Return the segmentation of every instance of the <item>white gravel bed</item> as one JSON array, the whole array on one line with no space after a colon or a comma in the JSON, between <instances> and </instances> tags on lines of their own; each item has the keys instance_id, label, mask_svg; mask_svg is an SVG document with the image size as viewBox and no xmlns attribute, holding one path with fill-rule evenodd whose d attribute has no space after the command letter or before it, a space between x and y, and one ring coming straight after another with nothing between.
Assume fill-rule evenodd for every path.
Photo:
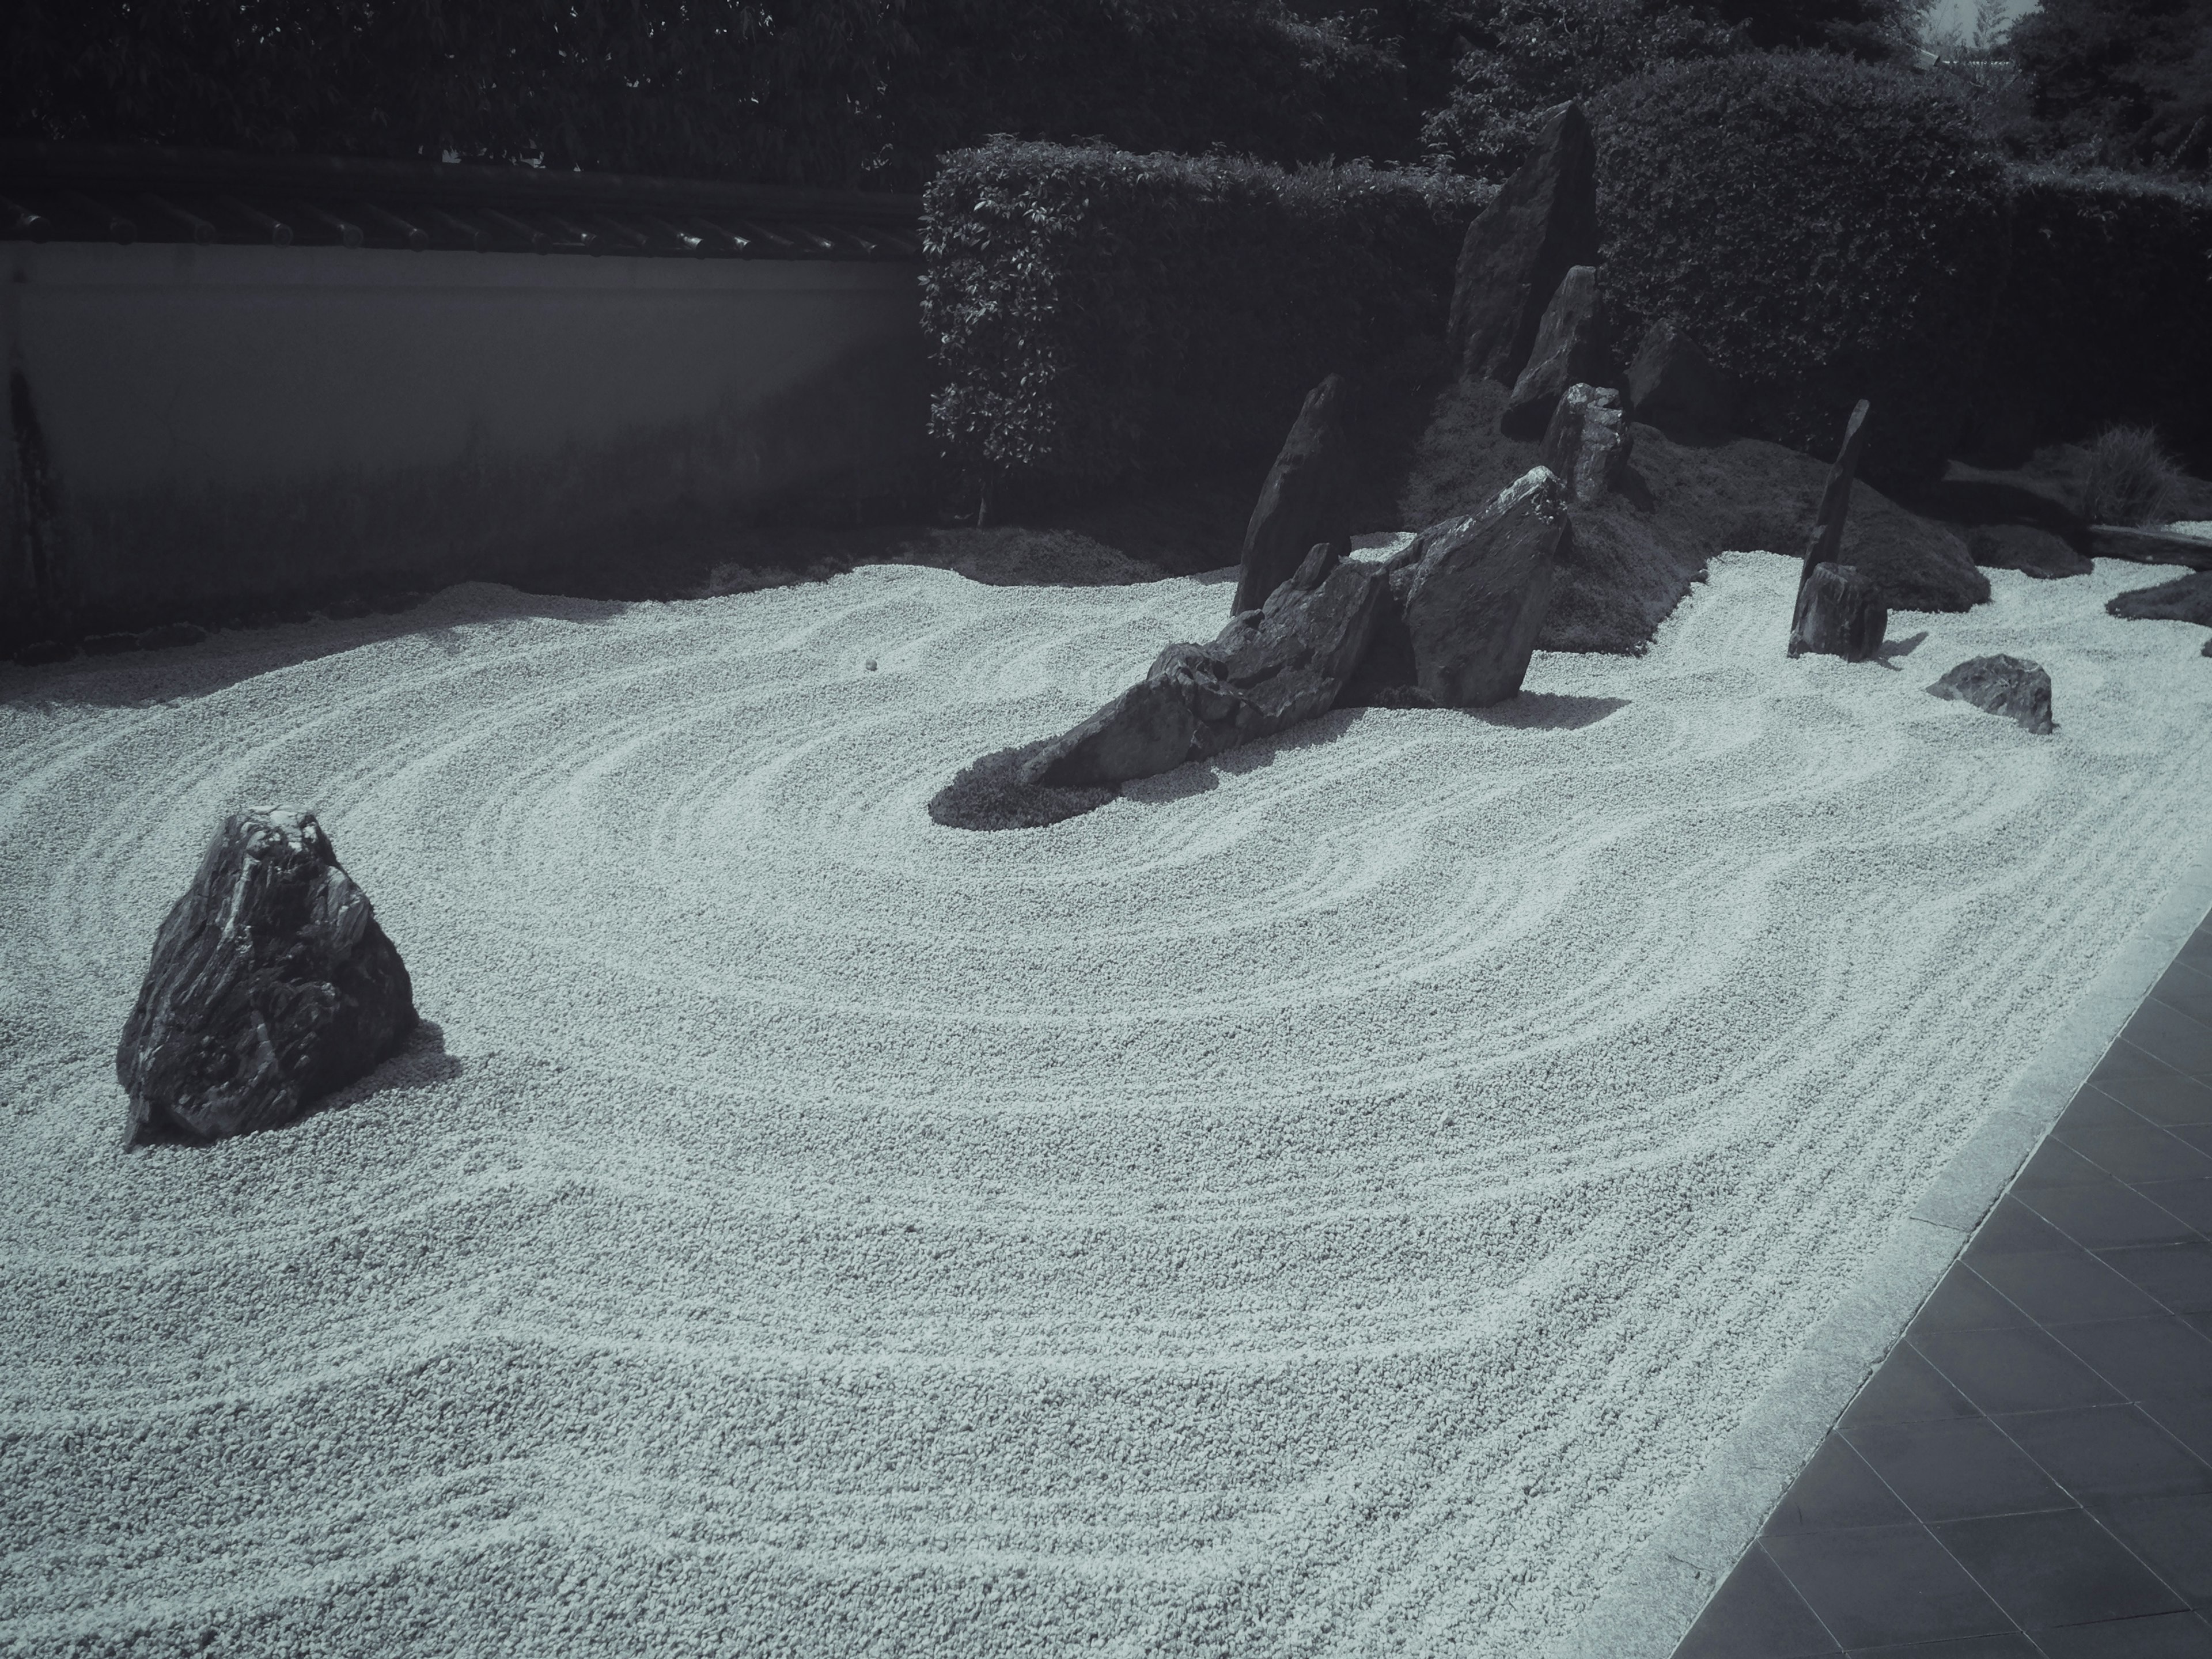
<instances>
[{"instance_id":1,"label":"white gravel bed","mask_svg":"<svg viewBox=\"0 0 2212 1659\"><path fill-rule=\"evenodd\" d=\"M1227 611L1223 576L1090 589L994 587L915 566L686 604L615 606L461 586L412 611L0 677L0 1650L21 1654L483 1656L1518 1655L1585 1607L2127 934L2200 854L2212 815L2212 672L2188 623L2117 621L2104 600L2173 573L2111 564L2068 581L1993 570L1994 600L1967 615L1896 615L1886 664L1784 657L1796 559L1724 554L1641 659L1539 653L1519 701L1486 712L1346 711L1045 830L980 835L934 826L923 805L970 757L1068 725ZM272 802L313 807L410 965L427 1028L414 1050L299 1124L210 1148L125 1153L112 1050L161 920L222 812ZM2050 669L2060 731L2046 738L1923 690L1962 658L2000 650Z\"/></svg>"}]
</instances>

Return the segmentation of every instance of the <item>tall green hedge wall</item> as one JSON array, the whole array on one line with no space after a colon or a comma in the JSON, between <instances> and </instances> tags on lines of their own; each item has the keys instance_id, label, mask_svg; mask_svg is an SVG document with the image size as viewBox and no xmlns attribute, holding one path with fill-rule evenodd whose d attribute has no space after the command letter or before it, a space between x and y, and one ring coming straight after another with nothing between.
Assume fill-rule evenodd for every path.
<instances>
[{"instance_id":1,"label":"tall green hedge wall","mask_svg":"<svg viewBox=\"0 0 2212 1659\"><path fill-rule=\"evenodd\" d=\"M2011 276L1996 307L1987 372L1976 401L1978 436L1994 460L2013 459L2031 441L2083 439L2107 422L2150 423L2202 465L2212 464L2212 189L2115 173L2072 174L2029 166L2009 176L2014 233Z\"/></svg>"},{"instance_id":2,"label":"tall green hedge wall","mask_svg":"<svg viewBox=\"0 0 2212 1659\"><path fill-rule=\"evenodd\" d=\"M1493 187L1443 173L1352 167L1289 171L1224 155L1133 155L1105 148L997 142L949 155L924 197L923 319L942 377L932 409L933 429L954 466L1000 499L1075 494L1127 479L1264 458L1279 445L1306 392L1329 371L1356 374L1421 337L1442 334L1458 242Z\"/></svg>"},{"instance_id":3,"label":"tall green hedge wall","mask_svg":"<svg viewBox=\"0 0 2212 1659\"><path fill-rule=\"evenodd\" d=\"M1852 403L1863 395L1874 403L1864 465L1871 482L1897 487L1937 476L1967 422L1967 397L1983 367L1992 301L2002 285L2008 252L2002 166L1964 108L1937 81L1818 53L1751 53L1717 60L1676 63L1615 85L1595 99L1604 287L1626 352L1649 322L1669 317L1745 385L1750 430L1810 453L1834 453Z\"/></svg>"}]
</instances>

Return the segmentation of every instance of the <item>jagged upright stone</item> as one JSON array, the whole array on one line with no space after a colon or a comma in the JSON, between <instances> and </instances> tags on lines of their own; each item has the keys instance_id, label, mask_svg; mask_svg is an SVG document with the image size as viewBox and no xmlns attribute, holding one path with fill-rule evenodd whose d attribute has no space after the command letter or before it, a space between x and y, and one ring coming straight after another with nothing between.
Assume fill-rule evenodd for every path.
<instances>
[{"instance_id":1,"label":"jagged upright stone","mask_svg":"<svg viewBox=\"0 0 2212 1659\"><path fill-rule=\"evenodd\" d=\"M204 854L191 887L173 904L158 933L150 964L117 1049L117 1074L131 1098L128 1145L167 1139L205 1142L289 1121L315 1098L358 1079L394 1052L416 1022L409 974L364 895L339 863L328 837L313 813L266 809L229 816Z\"/></svg>"},{"instance_id":2,"label":"jagged upright stone","mask_svg":"<svg viewBox=\"0 0 2212 1659\"><path fill-rule=\"evenodd\" d=\"M1315 543L1327 543L1340 559L1350 550L1350 471L1343 379L1331 374L1310 392L1261 489L1245 533L1232 611L1256 610L1295 571Z\"/></svg>"},{"instance_id":3,"label":"jagged upright stone","mask_svg":"<svg viewBox=\"0 0 2212 1659\"><path fill-rule=\"evenodd\" d=\"M1712 440L1725 436L1735 421L1736 390L1732 379L1712 362L1695 341L1669 319L1661 319L1647 329L1627 372L1626 390L1632 418L1656 427L1676 441Z\"/></svg>"},{"instance_id":4,"label":"jagged upright stone","mask_svg":"<svg viewBox=\"0 0 2212 1659\"><path fill-rule=\"evenodd\" d=\"M1866 422L1871 408L1869 401L1860 398L1849 418L1840 452L1826 478L1801 570L1801 582L1808 578L1818 565L1835 560L1838 556L1856 471L1864 447Z\"/></svg>"},{"instance_id":5,"label":"jagged upright stone","mask_svg":"<svg viewBox=\"0 0 2212 1659\"><path fill-rule=\"evenodd\" d=\"M1607 371L1602 301L1594 265L1572 266L1563 278L1542 316L1534 345L1499 418L1500 430L1508 436L1525 439L1540 437L1547 428L1559 399L1572 384L1601 381Z\"/></svg>"},{"instance_id":6,"label":"jagged upright stone","mask_svg":"<svg viewBox=\"0 0 2212 1659\"><path fill-rule=\"evenodd\" d=\"M1571 502L1588 506L1616 488L1626 469L1632 447L1617 389L1577 383L1570 386L1559 401L1540 449L1540 461L1559 478Z\"/></svg>"},{"instance_id":7,"label":"jagged upright stone","mask_svg":"<svg viewBox=\"0 0 2212 1659\"><path fill-rule=\"evenodd\" d=\"M1344 701L1388 706L1479 708L1501 702L1518 692L1558 585L1560 564L1571 535L1564 489L1551 471L1540 466L1528 472L1479 513L1431 526L1386 566L1385 601L1368 654L1348 686Z\"/></svg>"},{"instance_id":8,"label":"jagged upright stone","mask_svg":"<svg viewBox=\"0 0 2212 1659\"><path fill-rule=\"evenodd\" d=\"M1999 653L1971 659L1960 664L1927 688L1930 695L1966 702L1984 711L2012 718L2030 733L2046 735L2056 730L2051 710L2051 684L2047 671L2032 661Z\"/></svg>"},{"instance_id":9,"label":"jagged upright stone","mask_svg":"<svg viewBox=\"0 0 2212 1659\"><path fill-rule=\"evenodd\" d=\"M1887 609L1873 580L1856 567L1829 562L1820 564L1799 585L1788 651L1792 658L1808 653L1835 655L1850 661L1868 661L1876 654L1887 632Z\"/></svg>"},{"instance_id":10,"label":"jagged upright stone","mask_svg":"<svg viewBox=\"0 0 2212 1659\"><path fill-rule=\"evenodd\" d=\"M1529 358L1544 312L1569 269L1597 262L1596 149L1589 125L1578 103L1568 102L1551 111L1528 159L1468 228L1458 258L1447 336L1448 349L1460 373L1513 386Z\"/></svg>"}]
</instances>

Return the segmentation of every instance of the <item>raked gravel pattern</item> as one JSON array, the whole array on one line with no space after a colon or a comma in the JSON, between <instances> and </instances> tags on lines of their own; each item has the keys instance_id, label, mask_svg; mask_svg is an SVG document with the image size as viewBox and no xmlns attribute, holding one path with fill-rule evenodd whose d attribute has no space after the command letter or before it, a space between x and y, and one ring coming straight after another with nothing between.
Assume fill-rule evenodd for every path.
<instances>
[{"instance_id":1,"label":"raked gravel pattern","mask_svg":"<svg viewBox=\"0 0 2212 1659\"><path fill-rule=\"evenodd\" d=\"M1887 664L1785 658L1795 559L1725 554L1641 659L1539 654L1520 700L1487 713L1346 711L1047 830L980 836L934 826L924 803L974 755L1066 726L1225 612L1224 575L1116 588L1002 588L911 566L685 604L607 605L460 586L407 616L217 636L198 647L0 676L0 1651L134 1655L1519 1655L1584 1608L2135 925L2201 851L2212 815L2212 674L2189 624L2112 619L2103 601L2165 573L2113 564L2064 582L1993 571L1994 600L1968 615L1899 615ZM313 807L410 964L427 1027L410 1053L296 1126L222 1146L125 1154L112 1053L160 922L222 812L269 802ZM1997 650L2048 667L2061 728L2047 739L1923 689L1962 658Z\"/></svg>"}]
</instances>

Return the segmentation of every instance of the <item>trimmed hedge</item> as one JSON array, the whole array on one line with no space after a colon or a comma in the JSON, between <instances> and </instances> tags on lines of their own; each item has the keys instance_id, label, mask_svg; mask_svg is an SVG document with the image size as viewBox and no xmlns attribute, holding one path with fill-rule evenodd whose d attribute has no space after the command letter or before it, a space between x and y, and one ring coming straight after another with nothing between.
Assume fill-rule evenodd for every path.
<instances>
[{"instance_id":1,"label":"trimmed hedge","mask_svg":"<svg viewBox=\"0 0 2212 1659\"><path fill-rule=\"evenodd\" d=\"M2212 189L2117 173L2068 173L2046 167L2021 167L2009 175L2014 215L2013 273L1998 304L1987 373L1978 402L1977 444L2000 462L2019 459L2034 441L2083 439L2110 422L2152 423L2167 441L2203 465L2212 457Z\"/></svg>"},{"instance_id":2,"label":"trimmed hedge","mask_svg":"<svg viewBox=\"0 0 2212 1659\"><path fill-rule=\"evenodd\" d=\"M1620 83L1594 99L1604 280L1622 352L1658 317L1671 317L1746 386L1747 429L1807 453L1833 457L1852 403L1863 395L1875 406L1863 469L1871 483L1894 489L1937 476L1965 428L1969 393L1983 367L1993 302L2008 258L2002 164L1960 100L1938 80L1823 54L1779 52L1671 64Z\"/></svg>"},{"instance_id":3,"label":"trimmed hedge","mask_svg":"<svg viewBox=\"0 0 2212 1659\"><path fill-rule=\"evenodd\" d=\"M924 197L923 322L945 381L933 401L932 428L951 462L997 497L1071 495L1142 475L1169 476L1271 456L1311 386L1332 370L1355 375L1443 329L1458 243L1493 189L1447 174L1353 167L1291 172L1225 155L1188 156L1007 141L949 155Z\"/></svg>"}]
</instances>

